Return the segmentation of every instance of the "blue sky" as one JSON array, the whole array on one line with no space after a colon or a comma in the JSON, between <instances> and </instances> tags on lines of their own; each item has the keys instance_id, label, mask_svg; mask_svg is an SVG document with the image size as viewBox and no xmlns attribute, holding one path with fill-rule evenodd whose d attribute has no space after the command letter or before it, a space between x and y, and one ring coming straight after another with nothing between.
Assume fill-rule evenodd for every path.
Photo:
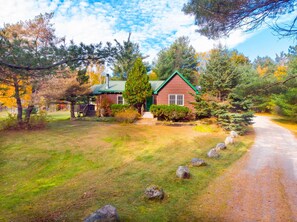
<instances>
[{"instance_id":1,"label":"blue sky","mask_svg":"<svg viewBox=\"0 0 297 222\"><path fill-rule=\"evenodd\" d=\"M235 47L238 51L243 53L247 56L252 60L258 56L269 56L273 59L275 59L276 55L283 51L287 53L288 51L289 46L297 44L296 40L294 41L293 39L287 38L281 38L278 36L276 36L274 32L270 29L263 29L265 30L257 31L255 32L254 36L245 40L244 42L240 44Z\"/></svg>"},{"instance_id":2,"label":"blue sky","mask_svg":"<svg viewBox=\"0 0 297 222\"><path fill-rule=\"evenodd\" d=\"M162 48L167 47L177 38L181 36L189 36L191 43L198 52L208 51L219 43L223 44L230 48L234 48L248 56L252 60L258 55L275 57L275 54L281 51L287 51L289 45L295 45L292 39L279 39L271 34L265 27L252 33L247 33L237 30L227 38L223 38L217 41L213 41L201 36L195 32L194 18L186 15L181 10L183 5L187 0L87 0L0 0L1 7L0 14L0 26L6 23L14 23L20 20L24 20L32 18L40 13L51 12L55 13L53 21L58 36L66 36L67 41L73 40L76 42L95 43L108 41L113 42L116 38L119 42L127 39L129 32L132 32L132 41L139 43L141 50L145 55L149 55L148 61L153 61L157 54ZM285 16L282 21L291 20L290 16Z\"/></svg>"}]
</instances>

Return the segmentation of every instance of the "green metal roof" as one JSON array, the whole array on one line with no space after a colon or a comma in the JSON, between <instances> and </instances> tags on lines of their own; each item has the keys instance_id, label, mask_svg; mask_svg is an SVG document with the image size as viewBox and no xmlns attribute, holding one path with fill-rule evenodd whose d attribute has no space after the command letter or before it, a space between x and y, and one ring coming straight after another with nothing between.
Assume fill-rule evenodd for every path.
<instances>
[{"instance_id":1,"label":"green metal roof","mask_svg":"<svg viewBox=\"0 0 297 222\"><path fill-rule=\"evenodd\" d=\"M162 81L148 81L152 84L151 85L154 92L158 87L159 89L160 85L162 85L164 81L165 80L160 80Z\"/></svg>"},{"instance_id":2,"label":"green metal roof","mask_svg":"<svg viewBox=\"0 0 297 222\"><path fill-rule=\"evenodd\" d=\"M106 93L120 93L124 91L126 81L109 81L109 87L107 90L106 85L107 84L98 84L91 87L92 92L94 95Z\"/></svg>"},{"instance_id":3,"label":"green metal roof","mask_svg":"<svg viewBox=\"0 0 297 222\"><path fill-rule=\"evenodd\" d=\"M191 88L196 92L197 95L199 93L198 89L191 84L184 76L177 71L175 71L172 75L165 80L155 91L154 89L154 94L158 94L158 92L172 79L175 75L179 75Z\"/></svg>"},{"instance_id":4,"label":"green metal roof","mask_svg":"<svg viewBox=\"0 0 297 222\"><path fill-rule=\"evenodd\" d=\"M109 83L109 87L110 88L106 89L106 84L98 84L91 87L92 93L93 94L95 95L107 93L121 93L124 91L125 87L125 85L126 81L110 81ZM151 84L153 91L154 91L165 81L149 81Z\"/></svg>"},{"instance_id":5,"label":"green metal roof","mask_svg":"<svg viewBox=\"0 0 297 222\"><path fill-rule=\"evenodd\" d=\"M92 93L93 95L97 95L107 93L122 93L124 90L126 81L109 81L109 87L110 88L106 89L106 84L101 84L95 85L91 87ZM159 91L176 75L178 75L193 89L196 93L200 93L199 92L196 87L195 87L181 74L177 71L175 71L167 80L159 81L149 81L151 84L153 90L153 94L158 94Z\"/></svg>"}]
</instances>

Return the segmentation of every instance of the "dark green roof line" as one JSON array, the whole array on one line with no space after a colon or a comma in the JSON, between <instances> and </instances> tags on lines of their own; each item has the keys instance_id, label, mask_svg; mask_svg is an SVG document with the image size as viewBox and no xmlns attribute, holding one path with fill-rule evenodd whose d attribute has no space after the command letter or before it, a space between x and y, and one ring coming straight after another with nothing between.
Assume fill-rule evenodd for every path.
<instances>
[{"instance_id":1,"label":"dark green roof line","mask_svg":"<svg viewBox=\"0 0 297 222\"><path fill-rule=\"evenodd\" d=\"M174 71L172 75L165 80L154 92L154 94L158 94L159 91L173 78L176 74L178 75L191 87L196 93L197 94L199 93L198 89L191 84L183 75L176 70L177 71Z\"/></svg>"},{"instance_id":2,"label":"dark green roof line","mask_svg":"<svg viewBox=\"0 0 297 222\"><path fill-rule=\"evenodd\" d=\"M91 87L92 93L94 95L98 95L106 93L121 93L124 91L125 87L125 85L126 81L110 81L109 87L110 88L106 89L106 84L98 84ZM156 80L157 81L149 81L151 84L153 90L157 89L164 81L160 81Z\"/></svg>"},{"instance_id":3,"label":"dark green roof line","mask_svg":"<svg viewBox=\"0 0 297 222\"><path fill-rule=\"evenodd\" d=\"M124 91L125 87L125 82L127 81L110 81L110 86L107 90L106 88L106 84L98 84L91 87L92 93L94 95L98 95L108 93L121 93ZM196 87L193 86L182 74L177 71L175 71L170 77L165 80L161 81L148 81L151 83L153 91L153 94L158 94L161 89L176 75L178 75L195 91L197 95L199 92Z\"/></svg>"}]
</instances>

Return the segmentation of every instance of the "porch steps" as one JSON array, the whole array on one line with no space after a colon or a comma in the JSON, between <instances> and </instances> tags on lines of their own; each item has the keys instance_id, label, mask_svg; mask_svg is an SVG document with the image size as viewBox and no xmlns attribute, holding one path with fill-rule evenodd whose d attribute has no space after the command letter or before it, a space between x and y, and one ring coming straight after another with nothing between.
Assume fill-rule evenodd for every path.
<instances>
[{"instance_id":1,"label":"porch steps","mask_svg":"<svg viewBox=\"0 0 297 222\"><path fill-rule=\"evenodd\" d=\"M158 118L154 118L152 113L148 112L144 112L143 116L137 121L136 120L135 124L140 125L156 125L157 119Z\"/></svg>"},{"instance_id":2,"label":"porch steps","mask_svg":"<svg viewBox=\"0 0 297 222\"><path fill-rule=\"evenodd\" d=\"M143 116L141 117L144 119L154 119L154 117L152 113L150 112L144 112Z\"/></svg>"}]
</instances>

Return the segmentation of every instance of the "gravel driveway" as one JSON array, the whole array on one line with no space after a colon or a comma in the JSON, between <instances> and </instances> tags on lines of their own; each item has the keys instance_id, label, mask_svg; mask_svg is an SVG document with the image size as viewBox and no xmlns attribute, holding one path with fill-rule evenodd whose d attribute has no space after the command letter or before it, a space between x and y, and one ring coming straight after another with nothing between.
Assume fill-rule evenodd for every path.
<instances>
[{"instance_id":1,"label":"gravel driveway","mask_svg":"<svg viewBox=\"0 0 297 222\"><path fill-rule=\"evenodd\" d=\"M267 221L276 222L297 221L297 140L290 131L271 122L268 117L256 117L254 127L256 134L255 142L250 151L246 156L239 161L210 187L206 195L198 201L199 210L205 213L203 215L209 215L205 218L199 218L203 221L234 221L242 222Z\"/></svg>"}]
</instances>

